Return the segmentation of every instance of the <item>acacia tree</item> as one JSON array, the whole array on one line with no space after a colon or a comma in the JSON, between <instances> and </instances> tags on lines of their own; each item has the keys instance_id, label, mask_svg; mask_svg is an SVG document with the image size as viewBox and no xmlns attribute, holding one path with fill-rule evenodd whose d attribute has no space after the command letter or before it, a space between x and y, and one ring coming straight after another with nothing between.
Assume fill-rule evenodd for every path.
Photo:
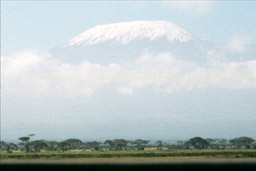
<instances>
[{"instance_id":1,"label":"acacia tree","mask_svg":"<svg viewBox=\"0 0 256 171\"><path fill-rule=\"evenodd\" d=\"M6 147L7 143L4 141L0 141L0 150L3 151Z\"/></svg>"},{"instance_id":2,"label":"acacia tree","mask_svg":"<svg viewBox=\"0 0 256 171\"><path fill-rule=\"evenodd\" d=\"M64 140L64 141L59 142L58 145L61 149L63 151L61 152L67 151L70 147L70 143Z\"/></svg>"},{"instance_id":3,"label":"acacia tree","mask_svg":"<svg viewBox=\"0 0 256 171\"><path fill-rule=\"evenodd\" d=\"M25 146L26 152L29 152L29 143L30 137L35 136L35 134L29 134L29 135L25 137L21 137L17 139L23 142L21 143Z\"/></svg>"},{"instance_id":4,"label":"acacia tree","mask_svg":"<svg viewBox=\"0 0 256 171\"><path fill-rule=\"evenodd\" d=\"M36 140L34 141L33 141L29 144L33 147L34 147L35 152L40 152L41 149L46 148L47 148L47 145L45 141L43 140Z\"/></svg>"},{"instance_id":5,"label":"acacia tree","mask_svg":"<svg viewBox=\"0 0 256 171\"><path fill-rule=\"evenodd\" d=\"M179 149L184 149L185 147L185 141L182 141L180 140L176 142L178 150Z\"/></svg>"},{"instance_id":6,"label":"acacia tree","mask_svg":"<svg viewBox=\"0 0 256 171\"><path fill-rule=\"evenodd\" d=\"M86 142L87 149L88 148L90 148L97 151L98 149L99 151L99 146L101 143L102 142L93 141L91 142Z\"/></svg>"},{"instance_id":7,"label":"acacia tree","mask_svg":"<svg viewBox=\"0 0 256 171\"><path fill-rule=\"evenodd\" d=\"M120 150L127 146L127 142L128 143L125 139L116 139L114 140L113 141L114 145L116 150Z\"/></svg>"},{"instance_id":8,"label":"acacia tree","mask_svg":"<svg viewBox=\"0 0 256 171\"><path fill-rule=\"evenodd\" d=\"M132 142L132 144L136 144L139 150L144 150L145 146L150 142L145 140L139 139L136 140Z\"/></svg>"},{"instance_id":9,"label":"acacia tree","mask_svg":"<svg viewBox=\"0 0 256 171\"><path fill-rule=\"evenodd\" d=\"M198 149L207 148L209 145L209 143L204 139L200 137L195 137L190 139L189 140L189 141L184 144L187 145L191 145L195 148Z\"/></svg>"},{"instance_id":10,"label":"acacia tree","mask_svg":"<svg viewBox=\"0 0 256 171\"><path fill-rule=\"evenodd\" d=\"M8 154L9 153L12 153L12 149L16 149L19 147L15 144L13 143L3 142L5 141L0 141L0 145L1 151L6 150Z\"/></svg>"},{"instance_id":11,"label":"acacia tree","mask_svg":"<svg viewBox=\"0 0 256 171\"><path fill-rule=\"evenodd\" d=\"M112 150L112 149L114 146L115 145L113 141L109 140L107 140L103 143L106 145L108 145L110 150Z\"/></svg>"},{"instance_id":12,"label":"acacia tree","mask_svg":"<svg viewBox=\"0 0 256 171\"><path fill-rule=\"evenodd\" d=\"M70 149L77 149L81 148L83 143L80 139L71 138L66 140L65 140L68 144L69 142Z\"/></svg>"},{"instance_id":13,"label":"acacia tree","mask_svg":"<svg viewBox=\"0 0 256 171\"><path fill-rule=\"evenodd\" d=\"M14 149L17 150L18 146L16 144L12 143L7 143L7 151L8 153L12 153L11 149L12 150Z\"/></svg>"},{"instance_id":14,"label":"acacia tree","mask_svg":"<svg viewBox=\"0 0 256 171\"><path fill-rule=\"evenodd\" d=\"M30 137L19 137L21 138L17 138L21 141L22 141L23 145L24 144L26 151L27 152L29 152L29 141Z\"/></svg>"},{"instance_id":15,"label":"acacia tree","mask_svg":"<svg viewBox=\"0 0 256 171\"><path fill-rule=\"evenodd\" d=\"M244 146L247 148L250 148L250 146L255 140L249 137L240 137L233 139L229 141L232 145L235 145L239 147Z\"/></svg>"},{"instance_id":16,"label":"acacia tree","mask_svg":"<svg viewBox=\"0 0 256 171\"><path fill-rule=\"evenodd\" d=\"M56 141L46 141L47 146L47 150L54 151L56 151L58 148L58 142Z\"/></svg>"},{"instance_id":17,"label":"acacia tree","mask_svg":"<svg viewBox=\"0 0 256 171\"><path fill-rule=\"evenodd\" d=\"M159 141L156 141L158 151L159 150L161 150L163 146L163 142L161 140L157 140Z\"/></svg>"},{"instance_id":18,"label":"acacia tree","mask_svg":"<svg viewBox=\"0 0 256 171\"><path fill-rule=\"evenodd\" d=\"M218 143L217 145L216 139L208 138L206 139L205 139L209 144L210 148L217 149L219 148Z\"/></svg>"}]
</instances>

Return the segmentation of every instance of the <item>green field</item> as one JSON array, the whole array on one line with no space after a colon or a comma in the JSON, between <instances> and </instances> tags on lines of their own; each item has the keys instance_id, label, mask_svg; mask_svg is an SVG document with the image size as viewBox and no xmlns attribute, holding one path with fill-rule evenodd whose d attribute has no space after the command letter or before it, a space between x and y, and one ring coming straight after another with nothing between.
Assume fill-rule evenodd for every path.
<instances>
[{"instance_id":1,"label":"green field","mask_svg":"<svg viewBox=\"0 0 256 171\"><path fill-rule=\"evenodd\" d=\"M50 152L44 151L36 153L34 152L28 153L17 151L10 153L2 152L0 158L2 163L10 163L21 162L28 163L32 162L41 163L61 162L68 163L103 163L107 162L116 163L127 163L150 162L188 162L221 161L245 161L256 162L256 150L251 149L249 150L244 149L242 150L237 150L233 149L227 150L216 150L210 149L194 150L177 150L165 151L161 150L157 151L153 150L141 151L87 151L77 150L62 152Z\"/></svg>"}]
</instances>

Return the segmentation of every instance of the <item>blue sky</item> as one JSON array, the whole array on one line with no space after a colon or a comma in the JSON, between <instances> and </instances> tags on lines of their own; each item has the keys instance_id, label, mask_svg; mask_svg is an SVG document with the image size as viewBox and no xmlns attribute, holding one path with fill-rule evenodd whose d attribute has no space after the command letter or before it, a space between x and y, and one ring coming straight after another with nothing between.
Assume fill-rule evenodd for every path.
<instances>
[{"instance_id":1,"label":"blue sky","mask_svg":"<svg viewBox=\"0 0 256 171\"><path fill-rule=\"evenodd\" d=\"M171 2L159 2L155 1L151 2L101 2L74 2L70 1L66 2L55 1L53 2L29 2L8 2L2 1L1 13L2 19L1 29L2 55L8 54L18 50L35 48L46 50L59 45L80 33L96 25L103 24L107 24L125 21L144 20L166 20L175 23L197 37L216 42L224 43L228 38L234 34L242 34L246 33L254 35L256 29L255 12L256 4L252 1L244 1L212 2L206 10L201 11L197 8L194 10L188 7L187 9L171 7Z\"/></svg>"},{"instance_id":2,"label":"blue sky","mask_svg":"<svg viewBox=\"0 0 256 171\"><path fill-rule=\"evenodd\" d=\"M87 140L101 140L115 138L135 139L140 138L155 140L159 139L170 140L186 139L196 136L219 138L231 138L239 136L250 136L255 138L256 107L255 103L256 95L256 54L255 35L256 25L256 3L252 1L228 1L222 2L210 1L181 2L147 2L143 1L111 2L100 1L96 2L69 1L65 2L57 1L33 2L1 1L1 87L2 91L1 100L1 134L4 139L13 140L30 133L35 133L38 139L54 139L59 140L72 137ZM88 60L78 65L63 62L55 57L50 50L57 47L96 25L108 24L131 21L140 21L142 20L162 20L174 23L198 39L217 43L219 48L212 47L206 54L208 61L204 65L175 57L171 54L146 54L130 60L128 64L114 63L110 66ZM158 74L165 72L171 75L173 71L170 66L175 66L178 71L173 74L179 78L168 80L162 79L163 83L159 83L155 80L148 80L137 78L135 74L144 76ZM117 80L105 79L104 76L113 76L128 77ZM95 81L91 78L96 75L100 79ZM221 76L229 78L221 80ZM76 80L76 75L82 80ZM84 74L90 79L84 78Z\"/></svg>"}]
</instances>

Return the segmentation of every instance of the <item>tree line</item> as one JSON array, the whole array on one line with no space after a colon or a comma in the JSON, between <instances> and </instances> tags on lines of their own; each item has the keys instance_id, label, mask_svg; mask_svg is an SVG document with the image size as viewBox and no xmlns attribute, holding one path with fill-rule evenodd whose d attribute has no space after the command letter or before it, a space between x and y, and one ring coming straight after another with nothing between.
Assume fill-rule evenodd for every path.
<instances>
[{"instance_id":1,"label":"tree line","mask_svg":"<svg viewBox=\"0 0 256 171\"><path fill-rule=\"evenodd\" d=\"M11 154L13 150L18 150L23 151L28 153L31 152L39 152L43 150L48 151L55 151L64 152L70 150L82 150L103 151L126 150L143 150L146 148L150 148L154 147L158 150L162 150L185 149L243 149L241 148L250 149L256 149L256 144L255 140L250 137L238 137L230 140L222 139L214 139L210 138L204 139L200 137L194 137L186 141L178 141L175 143L164 143L160 140L155 142L151 142L147 140L139 139L133 140L133 141L122 139L107 140L103 142L93 141L84 142L79 139L73 138L68 139L61 141L35 140L31 141L31 137L36 135L34 134L28 134L30 135L18 138L20 142L17 144L9 142L0 141L0 145L1 151L5 151Z\"/></svg>"}]
</instances>

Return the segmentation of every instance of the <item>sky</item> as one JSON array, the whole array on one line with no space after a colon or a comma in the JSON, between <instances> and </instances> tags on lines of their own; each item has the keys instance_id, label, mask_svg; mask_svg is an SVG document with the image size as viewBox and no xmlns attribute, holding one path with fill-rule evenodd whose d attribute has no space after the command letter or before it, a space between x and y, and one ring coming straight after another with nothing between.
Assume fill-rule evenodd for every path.
<instances>
[{"instance_id":1,"label":"sky","mask_svg":"<svg viewBox=\"0 0 256 171\"><path fill-rule=\"evenodd\" d=\"M52 139L61 140L67 138L79 138L83 140L101 140L119 138L131 139L142 138L152 140L171 140L186 139L196 136L228 139L240 136L250 136L256 139L256 104L256 46L255 42L256 34L256 3L252 1L198 1L190 2L166 1L136 2L132 1L116 2L99 1L95 2L70 1L66 2L56 1L25 1L21 2L13 1L1 1L1 138L10 141L34 132L37 139ZM97 25L146 20L145 21L161 20L174 23L196 38L217 44L222 48L209 50L205 57L210 59L203 66L196 61L183 60L171 54L145 54L136 58L125 64L115 63L108 65L93 62L89 60L77 65L72 64L72 56L69 63L63 62L52 54L51 49L57 48L81 33ZM157 79L145 80L147 74L160 75L165 73L182 79L170 79L162 78L158 83ZM220 76L228 76L228 80L219 79ZM176 65L176 70L169 68ZM105 80L104 76L111 77ZM121 78L128 75L127 79ZM112 61L113 59L101 59Z\"/></svg>"}]
</instances>

